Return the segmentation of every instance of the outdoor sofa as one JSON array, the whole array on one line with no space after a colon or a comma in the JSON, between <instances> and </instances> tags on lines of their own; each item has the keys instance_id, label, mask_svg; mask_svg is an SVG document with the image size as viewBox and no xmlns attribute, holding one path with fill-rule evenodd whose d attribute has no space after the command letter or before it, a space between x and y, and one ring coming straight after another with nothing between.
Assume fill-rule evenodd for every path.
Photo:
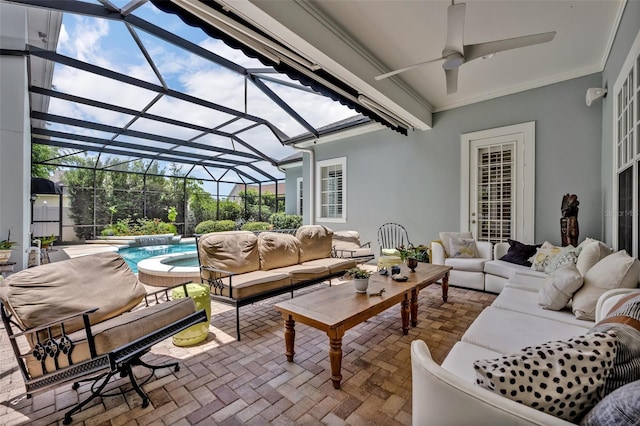
<instances>
[{"instance_id":1,"label":"outdoor sofa","mask_svg":"<svg viewBox=\"0 0 640 426\"><path fill-rule=\"evenodd\" d=\"M420 340L412 342L411 353L413 382L413 425L515 424L524 425L566 425L579 422L582 416L591 424L599 424L600 415L621 412L621 406L636 407L631 419L638 420L637 393L640 388L640 331L626 325L615 325L626 329L623 334L634 337L635 353L626 349L613 363L613 369L608 373L599 370L601 358L590 363L591 356L576 357L571 348L578 336L590 335L582 340L589 343L602 324L613 320L602 321L617 301L631 293L639 296L640 261L623 251L600 256L600 243L591 241L591 248L582 250L576 264L566 264L548 274L530 274L530 268L519 268L507 281L492 305L484 309L454 346L440 366L432 359L427 344ZM616 380L618 384L629 381L592 408L587 404L583 412L572 418L568 401L560 408L574 383L567 385L566 380L572 381L575 368L585 382L573 389L600 392ZM551 401L544 412L518 401L533 397ZM541 385L545 365L554 385ZM617 365L623 357L633 360L631 365ZM616 331L618 344L629 343ZM640 296L633 309L639 312ZM535 359L544 367L533 365ZM606 376L609 382L601 383Z\"/></svg>"},{"instance_id":2,"label":"outdoor sofa","mask_svg":"<svg viewBox=\"0 0 640 426\"><path fill-rule=\"evenodd\" d=\"M236 331L240 340L240 307L281 294L290 293L292 297L295 290L326 281L342 275L357 264L357 259L349 257L341 258L333 257L333 231L325 226L315 225L307 225L299 227L295 235L275 232L262 232L257 235L249 231L214 232L200 236L197 242L198 255L202 282L209 284L213 299L236 307Z\"/></svg>"},{"instance_id":3,"label":"outdoor sofa","mask_svg":"<svg viewBox=\"0 0 640 426\"><path fill-rule=\"evenodd\" d=\"M65 413L63 424L70 424L72 415L96 397L119 394L112 389L105 395L103 390L113 376L128 377L131 383L122 393L133 389L141 396L143 408L149 404L149 399L134 376L132 366L141 365L151 369L172 367L177 371L179 367L176 362L157 366L150 365L139 359L155 344L195 324L208 321L204 310L196 311L194 300L189 297L170 300L171 288L148 294L121 256L112 251L75 258L22 270L0 281L0 313L13 351L25 383L27 396L70 382L74 383L73 388L78 389L80 381L92 381L91 395Z\"/></svg>"}]
</instances>

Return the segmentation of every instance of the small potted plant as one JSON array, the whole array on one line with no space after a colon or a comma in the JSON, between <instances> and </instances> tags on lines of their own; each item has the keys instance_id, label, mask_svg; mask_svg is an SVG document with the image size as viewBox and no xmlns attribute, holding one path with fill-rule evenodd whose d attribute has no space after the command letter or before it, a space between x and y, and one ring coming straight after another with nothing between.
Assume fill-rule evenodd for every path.
<instances>
[{"instance_id":1,"label":"small potted plant","mask_svg":"<svg viewBox=\"0 0 640 426\"><path fill-rule=\"evenodd\" d=\"M415 247L411 246L405 249L405 248L401 246L398 249L400 253L401 260L406 263L409 268L410 268L412 272L415 272L415 269L418 265L418 252Z\"/></svg>"},{"instance_id":2,"label":"small potted plant","mask_svg":"<svg viewBox=\"0 0 640 426\"><path fill-rule=\"evenodd\" d=\"M10 241L10 231L9 231L7 239L3 240L0 240L0 263L7 263L12 253L14 245L15 246L19 244L16 242Z\"/></svg>"},{"instance_id":3,"label":"small potted plant","mask_svg":"<svg viewBox=\"0 0 640 426\"><path fill-rule=\"evenodd\" d=\"M43 249L47 249L57 240L57 236L53 235L48 236L44 236L35 238L34 240L39 240L40 242L40 247Z\"/></svg>"},{"instance_id":4,"label":"small potted plant","mask_svg":"<svg viewBox=\"0 0 640 426\"><path fill-rule=\"evenodd\" d=\"M354 267L347 270L344 276L345 279L350 279L354 281L354 285L357 293L366 293L368 286L369 282L369 278L371 274L369 271L362 269L358 267Z\"/></svg>"}]
</instances>

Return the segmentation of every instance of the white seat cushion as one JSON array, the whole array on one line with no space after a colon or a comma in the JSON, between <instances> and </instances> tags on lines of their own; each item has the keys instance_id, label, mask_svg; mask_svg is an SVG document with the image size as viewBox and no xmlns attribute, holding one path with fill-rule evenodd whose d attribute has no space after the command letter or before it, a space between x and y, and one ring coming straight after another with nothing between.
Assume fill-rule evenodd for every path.
<instances>
[{"instance_id":1,"label":"white seat cushion","mask_svg":"<svg viewBox=\"0 0 640 426\"><path fill-rule=\"evenodd\" d=\"M564 339L584 333L593 323L584 322L589 325L582 327L522 313L490 306L483 310L462 337L461 341L481 346L505 354L517 351L525 347L550 341Z\"/></svg>"},{"instance_id":2,"label":"white seat cushion","mask_svg":"<svg viewBox=\"0 0 640 426\"><path fill-rule=\"evenodd\" d=\"M445 258L445 265L453 267L456 270L468 271L473 272L484 272L484 266L487 260L480 258Z\"/></svg>"},{"instance_id":3,"label":"white seat cushion","mask_svg":"<svg viewBox=\"0 0 640 426\"><path fill-rule=\"evenodd\" d=\"M532 315L537 317L546 318L572 325L589 328L593 326L594 322L577 319L569 308L558 311L544 309L538 305L538 294L530 291L509 287L505 287L491 305L495 308L503 309Z\"/></svg>"},{"instance_id":4,"label":"white seat cushion","mask_svg":"<svg viewBox=\"0 0 640 426\"><path fill-rule=\"evenodd\" d=\"M536 293L542 288L546 280L546 276L540 276L538 272L531 271L532 274L538 274L536 275L532 275L528 273L518 272L512 277L508 281L505 285L505 287L516 288Z\"/></svg>"},{"instance_id":5,"label":"white seat cushion","mask_svg":"<svg viewBox=\"0 0 640 426\"><path fill-rule=\"evenodd\" d=\"M464 342L457 342L450 351L441 366L445 369L453 373L457 376L471 383L475 382L476 374L472 363L477 360L498 358L502 356L503 354L483 347Z\"/></svg>"},{"instance_id":6,"label":"white seat cushion","mask_svg":"<svg viewBox=\"0 0 640 426\"><path fill-rule=\"evenodd\" d=\"M506 278L510 278L514 276L517 272L524 272L530 274L534 276L538 275L539 276L546 277L546 273L535 271L528 267L500 260L494 260L485 263L484 272L490 274L500 276Z\"/></svg>"}]
</instances>

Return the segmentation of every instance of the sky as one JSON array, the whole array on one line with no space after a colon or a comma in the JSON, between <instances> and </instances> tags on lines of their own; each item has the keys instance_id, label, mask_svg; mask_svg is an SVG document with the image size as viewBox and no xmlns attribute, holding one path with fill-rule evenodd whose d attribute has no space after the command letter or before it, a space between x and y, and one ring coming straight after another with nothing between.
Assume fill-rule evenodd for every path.
<instances>
[{"instance_id":1,"label":"sky","mask_svg":"<svg viewBox=\"0 0 640 426\"><path fill-rule=\"evenodd\" d=\"M146 48L152 60L168 87L235 110L255 115L268 120L290 137L307 131L280 108L251 82L246 83L244 77L219 65L183 50L135 27L135 32ZM65 13L57 48L58 53L160 86L161 82L148 62L124 23ZM53 80L55 90L137 110L147 107L158 94L154 91L140 88L56 63ZM230 48L220 40L212 39L201 30L184 24L178 17L159 11L149 1L133 13L139 17L188 40L209 51L247 68L266 68L258 60L246 57L241 51ZM267 86L293 107L303 118L316 128L356 115L356 112L328 98L267 81ZM211 128L230 120L232 115L197 106L173 97L164 96L149 107L149 113L173 118ZM134 116L51 98L49 113L115 126L122 126L130 122ZM265 126L259 126L238 135L260 151L278 160L295 153L292 148L283 146ZM195 137L201 132L145 119L139 119L130 125L131 129L187 140ZM195 142L248 151L225 137L209 135ZM50 123L49 128L110 139L113 134ZM173 145L120 136L116 140L158 145L169 148ZM251 123L242 119L221 129L230 132ZM297 83L284 75L268 74L268 76ZM269 173L283 177L282 173L270 166ZM118 0L112 2L121 8L129 1ZM205 171L198 171L199 177L206 177ZM245 83L246 89L246 112L245 107Z\"/></svg>"}]
</instances>

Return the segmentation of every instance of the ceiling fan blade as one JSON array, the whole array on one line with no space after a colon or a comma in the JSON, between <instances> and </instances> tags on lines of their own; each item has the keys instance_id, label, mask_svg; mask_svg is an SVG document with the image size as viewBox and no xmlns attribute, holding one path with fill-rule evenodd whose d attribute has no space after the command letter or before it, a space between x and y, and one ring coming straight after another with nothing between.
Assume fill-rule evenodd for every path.
<instances>
[{"instance_id":1,"label":"ceiling fan blade","mask_svg":"<svg viewBox=\"0 0 640 426\"><path fill-rule=\"evenodd\" d=\"M464 24L466 4L464 3L459 3L457 4L453 4L447 8L447 39L442 54L444 58L455 52L463 54L463 44Z\"/></svg>"},{"instance_id":2,"label":"ceiling fan blade","mask_svg":"<svg viewBox=\"0 0 640 426\"><path fill-rule=\"evenodd\" d=\"M455 69L445 69L446 82L447 90L447 95L452 94L456 92L457 91L458 73L458 68L453 68Z\"/></svg>"},{"instance_id":3,"label":"ceiling fan blade","mask_svg":"<svg viewBox=\"0 0 640 426\"><path fill-rule=\"evenodd\" d=\"M378 81L392 76L424 65L434 62L440 61L444 59L445 58L436 58L438 59L434 59L415 64L399 69L383 74L373 77Z\"/></svg>"},{"instance_id":4,"label":"ceiling fan blade","mask_svg":"<svg viewBox=\"0 0 640 426\"><path fill-rule=\"evenodd\" d=\"M552 41L556 33L554 30L553 32L549 32L525 36L506 39L464 46L464 55L466 62L488 55L502 51L514 49Z\"/></svg>"}]
</instances>

